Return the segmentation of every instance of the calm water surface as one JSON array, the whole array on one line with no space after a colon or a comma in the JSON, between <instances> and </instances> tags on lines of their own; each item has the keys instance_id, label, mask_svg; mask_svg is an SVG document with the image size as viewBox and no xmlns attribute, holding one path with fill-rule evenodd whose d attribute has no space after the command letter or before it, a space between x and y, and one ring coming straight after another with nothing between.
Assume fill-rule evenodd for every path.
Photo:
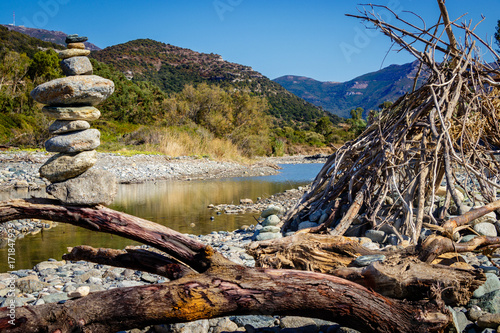
<instances>
[{"instance_id":1,"label":"calm water surface","mask_svg":"<svg viewBox=\"0 0 500 333\"><path fill-rule=\"evenodd\" d=\"M249 198L255 201L259 197L264 198L280 192L310 183L318 173L323 164L297 164L281 165L283 169L280 174L274 176L248 177L195 181L168 181L121 185L111 208L161 224L183 233L202 234L223 230L232 231L243 225L255 224L255 220L252 214L229 214L215 215L213 211L206 208L210 204L224 204L231 203L238 204L240 199ZM52 258L60 260L62 255L67 252L67 247L83 245L121 249L128 245L140 244L118 236L91 231L59 222L57 227L16 240L16 270L31 268L39 262ZM0 248L0 272L7 272L7 247ZM16 197L22 196L19 192ZM210 216L215 218L212 222Z\"/></svg>"}]
</instances>

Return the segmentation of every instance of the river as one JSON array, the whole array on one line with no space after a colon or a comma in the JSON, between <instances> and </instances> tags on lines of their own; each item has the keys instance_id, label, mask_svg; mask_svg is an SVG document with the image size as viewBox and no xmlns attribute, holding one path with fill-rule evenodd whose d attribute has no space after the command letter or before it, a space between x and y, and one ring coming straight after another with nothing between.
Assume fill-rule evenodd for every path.
<instances>
[{"instance_id":1,"label":"river","mask_svg":"<svg viewBox=\"0 0 500 333\"><path fill-rule=\"evenodd\" d=\"M199 235L222 230L232 231L244 225L254 224L255 220L252 214L225 214L217 215L206 207L210 204L238 204L240 199L249 198L256 201L258 197L265 198L280 192L310 183L324 164L313 163L311 164L283 164L280 174L272 176L230 178L193 181L162 181L137 184L123 184L119 186L117 195L110 208L143 218L166 226L180 232ZM67 252L67 247L86 245L119 249L139 243L117 236L96 232L59 222L56 227L16 240L15 245L15 269L30 269L39 262L52 258L60 260L62 255ZM0 263L0 272L7 272L7 254L8 246L0 249Z\"/></svg>"}]
</instances>

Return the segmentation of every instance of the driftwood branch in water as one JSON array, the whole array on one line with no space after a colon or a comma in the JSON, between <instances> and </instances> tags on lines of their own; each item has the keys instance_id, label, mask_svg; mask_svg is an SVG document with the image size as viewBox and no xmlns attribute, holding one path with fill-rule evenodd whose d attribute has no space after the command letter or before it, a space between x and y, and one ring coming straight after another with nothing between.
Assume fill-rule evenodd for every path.
<instances>
[{"instance_id":1,"label":"driftwood branch in water","mask_svg":"<svg viewBox=\"0 0 500 333\"><path fill-rule=\"evenodd\" d=\"M168 254L199 272L205 271L214 260L211 256L216 255L220 261L226 260L212 248L183 235L183 234L166 227L147 220L113 210L100 205L93 207L60 205L57 201L48 199L14 199L0 202L0 222L26 218L37 218L66 223L92 230L118 235L150 245Z\"/></svg>"},{"instance_id":2,"label":"driftwood branch in water","mask_svg":"<svg viewBox=\"0 0 500 333\"><path fill-rule=\"evenodd\" d=\"M450 316L439 304L427 301L412 302L389 299L356 283L334 276L313 272L248 268L232 263L210 248L166 227L100 206L94 208L56 205L49 201L32 199L0 202L0 223L15 219L35 217L68 223L145 242L166 252L173 257L184 262L198 271L187 272L181 271L178 276L185 275L179 279L162 284L116 289L93 293L81 299L70 300L62 304L48 304L16 308L15 327L10 325L9 309L0 307L0 330L8 328L10 332L60 332L91 331L98 332L117 331L156 324L182 322L229 315L260 314L291 315L307 316L329 320L366 332L419 332L440 331L450 323ZM80 248L72 254L75 258L83 256L97 260L111 262L130 253ZM168 266L176 263L162 261ZM124 261L130 264L130 258L125 257ZM353 253L362 249L352 248ZM194 261L197 257L201 264Z\"/></svg>"}]
</instances>

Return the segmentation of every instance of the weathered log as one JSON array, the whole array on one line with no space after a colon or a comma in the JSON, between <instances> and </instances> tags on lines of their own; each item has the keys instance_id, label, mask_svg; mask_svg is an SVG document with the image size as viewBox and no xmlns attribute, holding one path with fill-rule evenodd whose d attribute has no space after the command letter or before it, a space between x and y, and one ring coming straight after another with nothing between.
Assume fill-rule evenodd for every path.
<instances>
[{"instance_id":1,"label":"weathered log","mask_svg":"<svg viewBox=\"0 0 500 333\"><path fill-rule=\"evenodd\" d=\"M469 302L474 290L484 283L486 278L483 272L474 270L459 269L441 265L430 265L413 258L405 258L396 263L388 262L375 262L364 268L356 268L352 267L334 270L330 274L355 282L377 292L386 297L410 300L420 300L429 297L440 299L445 303L451 305L464 305Z\"/></svg>"},{"instance_id":2,"label":"weathered log","mask_svg":"<svg viewBox=\"0 0 500 333\"><path fill-rule=\"evenodd\" d=\"M298 269L325 273L344 278L376 291L384 296L393 298L415 300L428 298L435 290L438 285L443 292L439 295L435 295L448 304L463 305L469 301L474 290L478 288L485 280L485 276L482 272L458 269L440 265L431 265L417 260L416 247L409 247L398 252L379 251L366 249L357 241L348 237L320 235L302 233L292 236L277 240L252 243L246 250L255 258L257 267ZM363 268L359 267L353 267L353 262L356 257L370 254L384 254L387 258L382 262L377 262Z\"/></svg>"},{"instance_id":3,"label":"weathered log","mask_svg":"<svg viewBox=\"0 0 500 333\"><path fill-rule=\"evenodd\" d=\"M39 306L29 306L16 309L16 327L9 326L8 308L0 308L0 327L9 329L11 333L32 332L112 332L155 324L183 322L206 318L234 315L254 314L297 315L324 319L357 329L362 332L426 332L439 331L449 324L450 316L432 302L414 303L389 299L352 282L335 277L311 272L283 270L253 269L236 265L230 266L212 267L203 274L193 274L165 284L116 289L93 293L83 298L68 301L63 304L47 304Z\"/></svg>"},{"instance_id":4,"label":"weathered log","mask_svg":"<svg viewBox=\"0 0 500 333\"><path fill-rule=\"evenodd\" d=\"M483 206L473 209L461 215L447 221L442 225L443 230L444 228L444 233L447 237L452 238L456 228L467 225L474 220L498 209L500 209L500 200L495 201Z\"/></svg>"},{"instance_id":5,"label":"weathered log","mask_svg":"<svg viewBox=\"0 0 500 333\"><path fill-rule=\"evenodd\" d=\"M193 271L189 268L160 254L150 251L142 249L128 249L124 250L106 249L102 248L96 249L90 246L83 245L72 248L70 253L63 255L64 260L76 261L83 260L100 264L126 268L143 271L164 276L171 280L177 279Z\"/></svg>"},{"instance_id":6,"label":"weathered log","mask_svg":"<svg viewBox=\"0 0 500 333\"><path fill-rule=\"evenodd\" d=\"M340 236L320 235L308 233L298 233L293 236L269 241L256 242L252 243L247 248L247 252L255 258L257 266L265 268L309 270L324 273L329 273L338 268L347 266L360 255L379 254L379 251L370 250L364 247L357 241L348 237Z\"/></svg>"},{"instance_id":7,"label":"weathered log","mask_svg":"<svg viewBox=\"0 0 500 333\"><path fill-rule=\"evenodd\" d=\"M470 252L485 247L492 246L497 247L500 243L500 237L478 236L467 242L461 243L457 243L448 238L435 235L431 235L426 238L419 253L419 259L424 262L431 262L440 255L447 252Z\"/></svg>"}]
</instances>

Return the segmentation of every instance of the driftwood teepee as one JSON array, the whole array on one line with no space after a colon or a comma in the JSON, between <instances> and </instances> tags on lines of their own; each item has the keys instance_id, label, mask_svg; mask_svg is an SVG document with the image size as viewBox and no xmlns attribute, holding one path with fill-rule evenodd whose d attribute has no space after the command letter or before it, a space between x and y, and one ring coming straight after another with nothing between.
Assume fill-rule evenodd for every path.
<instances>
[{"instance_id":1,"label":"driftwood teepee","mask_svg":"<svg viewBox=\"0 0 500 333\"><path fill-rule=\"evenodd\" d=\"M329 218L318 230L328 230L331 235L343 235L355 218L365 222L370 229L388 228L400 238L407 236L411 242L416 243L424 223L438 224L451 203L456 207L456 216L465 213L463 198L469 198L476 206L478 197L484 204L496 201L500 164L494 155L500 153L499 94L498 70L481 60L479 47L489 50L496 60L500 59L493 49L476 35L471 24L450 21L443 1L439 0L441 15L437 25L420 27L405 20L386 7L370 5L373 11L364 11L359 15L347 15L370 22L398 45L415 56L428 77L427 82L419 89L400 98L356 139L347 143L332 155L317 176L310 190L287 215L283 230L293 229L298 221L307 220L308 216L320 210L329 213ZM375 10L386 10L404 27L400 28L383 21ZM446 199L440 208L434 204L437 187L446 183ZM463 33L461 43L457 42L452 28ZM449 42L443 40L446 32ZM438 55L444 55L441 60L436 59ZM425 49L419 52L418 45Z\"/></svg>"}]
</instances>

